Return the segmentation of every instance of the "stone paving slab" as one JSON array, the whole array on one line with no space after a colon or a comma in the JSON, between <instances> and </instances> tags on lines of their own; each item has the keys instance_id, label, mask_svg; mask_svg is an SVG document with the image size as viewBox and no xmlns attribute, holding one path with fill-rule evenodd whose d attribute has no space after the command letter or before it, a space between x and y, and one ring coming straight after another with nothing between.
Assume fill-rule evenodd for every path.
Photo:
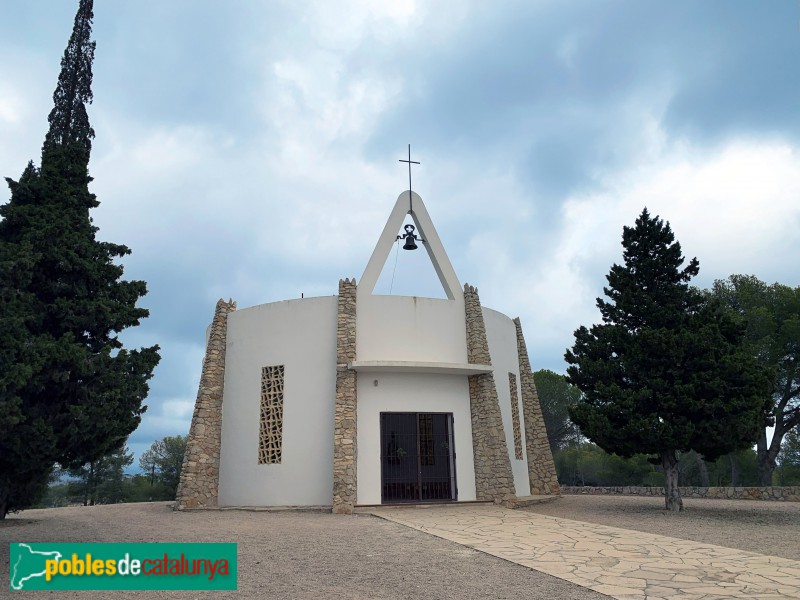
<instances>
[{"instance_id":1,"label":"stone paving slab","mask_svg":"<svg viewBox=\"0 0 800 600\"><path fill-rule=\"evenodd\" d=\"M551 575L621 600L648 599L716 600L743 598L764 600L794 598L800 599L800 561L791 560L680 539L485 505L452 506L421 510L372 510L374 515Z\"/></svg>"}]
</instances>

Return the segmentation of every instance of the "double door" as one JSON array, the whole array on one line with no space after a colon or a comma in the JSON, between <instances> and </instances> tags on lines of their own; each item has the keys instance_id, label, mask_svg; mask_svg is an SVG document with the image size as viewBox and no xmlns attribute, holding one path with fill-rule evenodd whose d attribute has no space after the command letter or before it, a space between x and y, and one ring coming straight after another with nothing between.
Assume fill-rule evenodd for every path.
<instances>
[{"instance_id":1,"label":"double door","mask_svg":"<svg viewBox=\"0 0 800 600\"><path fill-rule=\"evenodd\" d=\"M457 490L455 476L455 455L453 441L453 413L381 413L381 447L382 503L453 501L457 499Z\"/></svg>"}]
</instances>

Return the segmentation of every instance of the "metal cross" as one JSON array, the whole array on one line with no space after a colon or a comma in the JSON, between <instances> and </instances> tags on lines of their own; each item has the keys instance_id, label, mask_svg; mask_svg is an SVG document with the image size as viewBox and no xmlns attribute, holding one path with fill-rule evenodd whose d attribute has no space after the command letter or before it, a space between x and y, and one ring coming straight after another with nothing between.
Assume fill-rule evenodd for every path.
<instances>
[{"instance_id":1,"label":"metal cross","mask_svg":"<svg viewBox=\"0 0 800 600\"><path fill-rule=\"evenodd\" d=\"M410 208L409 212L410 214L413 210L411 186L411 164L420 164L420 162L411 160L410 148L410 144L408 144L408 160L400 159L399 158L399 162L404 162L408 163L409 179L409 196Z\"/></svg>"}]
</instances>

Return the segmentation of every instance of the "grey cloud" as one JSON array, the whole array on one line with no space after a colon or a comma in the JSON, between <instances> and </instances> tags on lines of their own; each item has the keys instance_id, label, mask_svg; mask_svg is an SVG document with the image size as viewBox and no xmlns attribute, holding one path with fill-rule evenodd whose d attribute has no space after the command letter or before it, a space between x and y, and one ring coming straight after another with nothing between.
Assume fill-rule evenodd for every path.
<instances>
[{"instance_id":1,"label":"grey cloud","mask_svg":"<svg viewBox=\"0 0 800 600\"><path fill-rule=\"evenodd\" d=\"M399 136L425 140L433 148L442 152L481 153L485 146L498 159L516 160L504 153L502 141L526 136L531 154L541 159L530 175L555 192L565 192L595 166L603 166L608 157L600 149L620 144L613 138L628 135L631 124L625 122L624 103L662 88L674 92L663 122L669 133L690 134L702 144L703 138L767 129L796 132L797 118L798 61L794 60L800 39L796 26L800 11L789 3L764 5L745 2L690 2L646 3L630 1L598 4L585 2L554 5L546 10L526 2L498 14L488 23L473 21L444 47L424 45L405 59L411 92L396 109L385 116L370 145L377 149ZM637 151L628 147L629 155L617 157L620 162Z\"/></svg>"},{"instance_id":2,"label":"grey cloud","mask_svg":"<svg viewBox=\"0 0 800 600\"><path fill-rule=\"evenodd\" d=\"M568 196L599 186L596 176L626 168L641 155L644 117L656 118L668 138L687 137L694 145L715 144L737 135L797 137L799 10L795 3L589 1L556 3L476 2L457 31L436 36L436 28L425 22L392 39L369 33L347 50L322 49L341 58L341 72L330 83L344 89L355 78L381 85L402 80L402 96L391 99L372 130L324 141L336 155L377 170L392 169L408 141L423 159L419 181L435 192L424 197L460 279L481 286L482 265L475 265L471 245L486 230L501 232L508 261L526 265L525 273L543 273L562 232L561 207ZM359 174L343 173L336 189L310 163L302 181L269 168L275 156L276 127L258 110L283 89L269 68L276 60L303 60L320 47L303 20L304 3L152 1L96 3L95 109L108 120L93 121L98 131L96 162L105 140L117 135L120 144L107 153L126 157L105 172L93 163L99 181L117 181L117 197L101 193L101 238L131 245L126 277L147 279L150 293L142 302L152 313L130 342L162 344L164 359L154 379L145 421L130 442L143 450L154 438L177 434L168 401L194 398L190 375L199 377L199 363L187 365L184 353L202 354L203 335L218 296L234 297L241 307L298 296L334 294L339 276L360 276L398 190L405 186L405 172L397 171L397 186L368 201L355 200ZM7 6L0 27L0 53L11 58L22 52L50 65L53 86L74 11L74 3L30 0ZM130 147L139 138L130 131L172 130L189 124L209 135L189 139L205 147L193 164L178 163L173 173L155 173L136 163ZM537 298L519 308L536 367L562 371L564 344L540 339L536 332ZM575 269L600 294L610 261L594 255ZM508 173L514 183L500 193L518 193L517 205L491 196L479 185L493 172ZM373 232L362 217L377 204L386 208ZM434 21L450 18L437 2L429 7ZM503 297L489 305L509 314L515 311ZM781 280L782 272L773 266L762 278ZM4 173L15 177L24 167L24 160ZM125 230L118 221L132 221L138 229ZM327 232L325 211L336 213ZM38 116L43 133L47 113ZM331 236L317 245L314 236Z\"/></svg>"}]
</instances>

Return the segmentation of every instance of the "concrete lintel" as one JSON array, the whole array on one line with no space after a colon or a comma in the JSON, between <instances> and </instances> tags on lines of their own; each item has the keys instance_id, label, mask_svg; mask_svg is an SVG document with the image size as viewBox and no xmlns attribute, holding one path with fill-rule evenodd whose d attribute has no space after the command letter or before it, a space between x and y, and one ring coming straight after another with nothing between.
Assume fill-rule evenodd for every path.
<instances>
[{"instance_id":1,"label":"concrete lintel","mask_svg":"<svg viewBox=\"0 0 800 600\"><path fill-rule=\"evenodd\" d=\"M470 375L494 372L491 365L460 363L409 361L353 361L348 363L348 368L360 372L383 372L406 373L425 373L459 375Z\"/></svg>"}]
</instances>

